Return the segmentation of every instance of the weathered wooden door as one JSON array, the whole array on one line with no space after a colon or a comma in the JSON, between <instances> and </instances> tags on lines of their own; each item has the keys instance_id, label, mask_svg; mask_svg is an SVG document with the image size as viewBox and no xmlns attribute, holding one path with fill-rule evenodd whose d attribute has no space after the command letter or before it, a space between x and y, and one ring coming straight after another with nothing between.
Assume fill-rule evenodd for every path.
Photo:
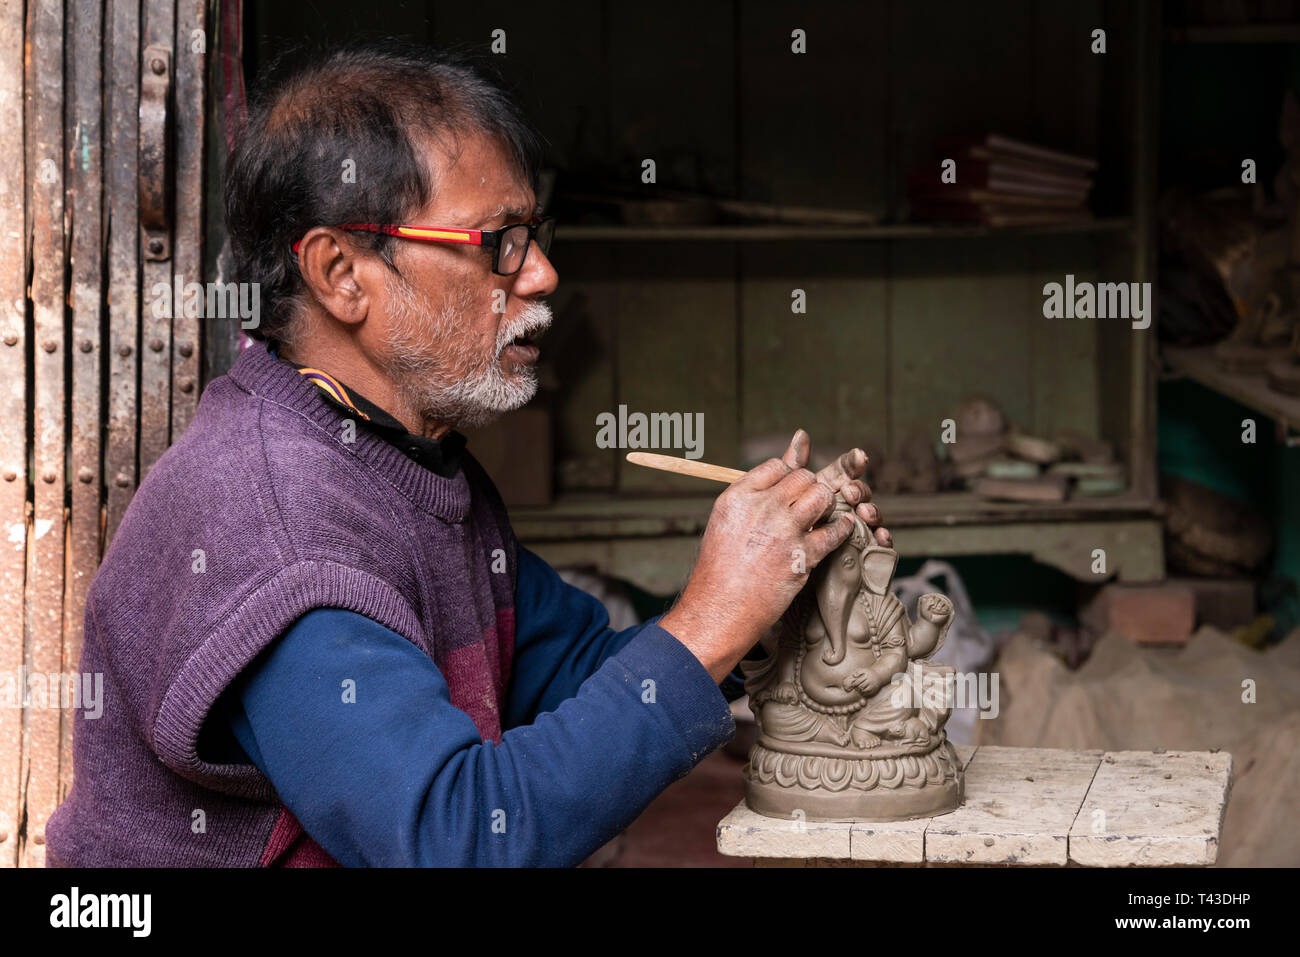
<instances>
[{"instance_id":1,"label":"weathered wooden door","mask_svg":"<svg viewBox=\"0 0 1300 957\"><path fill-rule=\"evenodd\" d=\"M138 482L192 416L200 388L200 319L172 314L170 285L202 280L204 101L209 49L206 0L0 0L0 430L0 515L4 536L0 551L0 866L38 866L44 863L44 826L72 782L72 732L77 721L93 720L95 688L110 677L78 675L86 591Z\"/></svg>"}]
</instances>

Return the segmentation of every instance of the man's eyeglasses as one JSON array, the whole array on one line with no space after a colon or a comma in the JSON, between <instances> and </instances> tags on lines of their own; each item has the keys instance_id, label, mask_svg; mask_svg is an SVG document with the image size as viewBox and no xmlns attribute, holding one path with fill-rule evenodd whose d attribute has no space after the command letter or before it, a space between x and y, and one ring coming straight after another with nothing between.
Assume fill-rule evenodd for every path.
<instances>
[{"instance_id":1,"label":"man's eyeglasses","mask_svg":"<svg viewBox=\"0 0 1300 957\"><path fill-rule=\"evenodd\" d=\"M555 219L550 217L536 217L529 222L509 225L495 230L463 229L409 225L345 224L336 228L349 231L366 231L426 242L443 242L481 246L493 249L493 273L508 277L519 271L525 261L530 243L535 240L545 255L549 252L555 229ZM296 254L301 244L300 240L291 247Z\"/></svg>"}]
</instances>

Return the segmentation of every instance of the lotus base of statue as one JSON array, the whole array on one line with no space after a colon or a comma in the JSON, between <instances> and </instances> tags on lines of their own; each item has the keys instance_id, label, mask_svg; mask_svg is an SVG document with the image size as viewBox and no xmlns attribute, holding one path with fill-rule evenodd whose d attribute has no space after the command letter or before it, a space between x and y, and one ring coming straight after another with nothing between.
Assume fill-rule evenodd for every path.
<instances>
[{"instance_id":1,"label":"lotus base of statue","mask_svg":"<svg viewBox=\"0 0 1300 957\"><path fill-rule=\"evenodd\" d=\"M746 685L759 734L743 773L746 802L753 811L767 816L806 821L894 821L937 815L959 807L963 798L963 775L958 755L943 730L950 713L956 672L928 660L942 645L955 610L944 595L924 595L914 625L890 587L898 558L896 551L875 544L868 529L856 518L854 534L819 566L778 627L766 660L745 663Z\"/></svg>"},{"instance_id":2,"label":"lotus base of statue","mask_svg":"<svg viewBox=\"0 0 1300 957\"><path fill-rule=\"evenodd\" d=\"M756 813L788 820L889 822L934 816L958 808L963 800L963 782L959 759L952 745L946 740L926 754L873 758L836 758L794 754L773 750L758 742L753 748L744 775L745 801Z\"/></svg>"}]
</instances>

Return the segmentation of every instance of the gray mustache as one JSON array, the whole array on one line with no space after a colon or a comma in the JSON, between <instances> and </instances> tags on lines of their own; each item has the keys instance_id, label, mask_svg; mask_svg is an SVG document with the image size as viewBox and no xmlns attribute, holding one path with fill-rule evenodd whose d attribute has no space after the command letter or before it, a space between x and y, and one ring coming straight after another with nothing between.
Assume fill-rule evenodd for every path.
<instances>
[{"instance_id":1,"label":"gray mustache","mask_svg":"<svg viewBox=\"0 0 1300 957\"><path fill-rule=\"evenodd\" d=\"M519 317L514 324L500 332L498 345L502 348L518 337L536 338L549 329L554 318L548 305L542 304L535 304L529 306Z\"/></svg>"}]
</instances>

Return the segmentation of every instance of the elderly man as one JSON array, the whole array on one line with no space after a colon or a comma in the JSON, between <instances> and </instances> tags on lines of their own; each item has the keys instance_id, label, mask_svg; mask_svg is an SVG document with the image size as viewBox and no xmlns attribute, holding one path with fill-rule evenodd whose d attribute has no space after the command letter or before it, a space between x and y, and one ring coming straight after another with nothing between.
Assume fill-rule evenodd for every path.
<instances>
[{"instance_id":1,"label":"elderly man","mask_svg":"<svg viewBox=\"0 0 1300 957\"><path fill-rule=\"evenodd\" d=\"M51 864L222 866L578 864L735 730L720 685L800 589L812 568L851 533L852 518L826 522L838 490L884 544L889 538L861 480L866 457L855 448L817 476L806 469L809 439L799 431L785 454L752 470L717 499L686 589L662 619L614 633L601 606L516 542L499 496L455 429L479 425L528 402L557 275L547 256L553 224L536 216L537 140L514 103L480 72L451 56L372 43L332 54L286 77L256 102L226 180L227 220L242 279L258 283L266 312L253 345L205 391L192 424L143 481L89 592L82 670L106 673L104 717L76 727L74 788L47 828Z\"/></svg>"}]
</instances>

